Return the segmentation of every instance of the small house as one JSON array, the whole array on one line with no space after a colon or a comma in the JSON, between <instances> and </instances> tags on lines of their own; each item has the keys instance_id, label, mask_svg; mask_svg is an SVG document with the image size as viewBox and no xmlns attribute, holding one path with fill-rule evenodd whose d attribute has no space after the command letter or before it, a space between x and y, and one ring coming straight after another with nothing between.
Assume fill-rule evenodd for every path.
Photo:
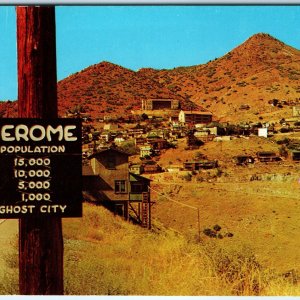
<instances>
[{"instance_id":1,"label":"small house","mask_svg":"<svg viewBox=\"0 0 300 300\"><path fill-rule=\"evenodd\" d=\"M134 137L137 137L142 136L145 132L145 131L144 127L138 126L134 127L136 128L128 129L128 136L136 138Z\"/></svg>"},{"instance_id":2,"label":"small house","mask_svg":"<svg viewBox=\"0 0 300 300\"><path fill-rule=\"evenodd\" d=\"M268 136L268 128L258 128L258 135L259 137L263 137L267 138Z\"/></svg>"},{"instance_id":3,"label":"small house","mask_svg":"<svg viewBox=\"0 0 300 300\"><path fill-rule=\"evenodd\" d=\"M259 151L261 152L257 152L256 154L258 161L263 162L270 162L279 161L280 159L281 158L277 156L275 152L271 151Z\"/></svg>"},{"instance_id":4,"label":"small house","mask_svg":"<svg viewBox=\"0 0 300 300\"><path fill-rule=\"evenodd\" d=\"M104 142L108 142L112 140L112 136L110 132L105 132L105 131L101 133L99 137L100 140Z\"/></svg>"},{"instance_id":5,"label":"small house","mask_svg":"<svg viewBox=\"0 0 300 300\"><path fill-rule=\"evenodd\" d=\"M144 173L148 173L149 174L154 173L158 173L162 171L162 169L155 161L149 160L150 161L145 161L143 165Z\"/></svg>"},{"instance_id":6,"label":"small house","mask_svg":"<svg viewBox=\"0 0 300 300\"><path fill-rule=\"evenodd\" d=\"M153 152L153 150L151 146L149 145L144 146L140 147L140 157L144 157L151 156Z\"/></svg>"},{"instance_id":7,"label":"small house","mask_svg":"<svg viewBox=\"0 0 300 300\"><path fill-rule=\"evenodd\" d=\"M299 150L295 150L291 152L291 156L293 161L300 161L300 151Z\"/></svg>"},{"instance_id":8,"label":"small house","mask_svg":"<svg viewBox=\"0 0 300 300\"><path fill-rule=\"evenodd\" d=\"M139 147L145 145L147 142L146 138L145 138L141 136L138 136L140 137L136 137L134 140L136 148L137 147Z\"/></svg>"},{"instance_id":9,"label":"small house","mask_svg":"<svg viewBox=\"0 0 300 300\"><path fill-rule=\"evenodd\" d=\"M151 145L152 148L156 150L157 148L157 150L168 149L169 147L169 142L162 138L157 138L159 139L154 139L147 142Z\"/></svg>"},{"instance_id":10,"label":"small house","mask_svg":"<svg viewBox=\"0 0 300 300\"><path fill-rule=\"evenodd\" d=\"M198 129L195 133L194 131L194 136L198 139L199 139L204 142L212 141L214 139L215 135L216 134L211 134L210 129L206 128L202 128L204 129Z\"/></svg>"},{"instance_id":11,"label":"small house","mask_svg":"<svg viewBox=\"0 0 300 300\"><path fill-rule=\"evenodd\" d=\"M113 147L108 149L100 150L89 157L92 170L95 175L98 175L98 182L97 186L98 192L98 200L102 202L102 204L112 209L117 213L122 213L125 219L128 219L128 204L129 182L128 167L129 165L128 160L129 154Z\"/></svg>"},{"instance_id":12,"label":"small house","mask_svg":"<svg viewBox=\"0 0 300 300\"><path fill-rule=\"evenodd\" d=\"M147 136L147 141L155 140L159 139L163 137L163 132L161 131L151 131L153 132L149 132Z\"/></svg>"},{"instance_id":13,"label":"small house","mask_svg":"<svg viewBox=\"0 0 300 300\"><path fill-rule=\"evenodd\" d=\"M139 175L135 174L129 172L129 154L117 148L107 148L93 154L89 157L90 163L89 165L83 166L83 194L85 200L100 203L104 206L112 210L116 213L121 214L126 219L133 216L130 213L130 207L136 215L136 212L131 204L131 201L143 203L141 209L137 215L139 221L146 227L150 227L150 210L151 206L149 188L150 184L150 180ZM142 217L148 215L147 219Z\"/></svg>"},{"instance_id":14,"label":"small house","mask_svg":"<svg viewBox=\"0 0 300 300\"><path fill-rule=\"evenodd\" d=\"M119 145L125 142L125 138L124 138L123 134L118 134L114 139L114 143Z\"/></svg>"},{"instance_id":15,"label":"small house","mask_svg":"<svg viewBox=\"0 0 300 300\"><path fill-rule=\"evenodd\" d=\"M292 111L293 118L294 117L299 117L300 115L300 106L293 106Z\"/></svg>"},{"instance_id":16,"label":"small house","mask_svg":"<svg viewBox=\"0 0 300 300\"><path fill-rule=\"evenodd\" d=\"M201 161L187 161L183 163L183 166L185 170L190 171L197 171L203 169L210 169L217 168L218 166L218 161L216 160L211 160L213 161L208 160L205 160Z\"/></svg>"}]
</instances>

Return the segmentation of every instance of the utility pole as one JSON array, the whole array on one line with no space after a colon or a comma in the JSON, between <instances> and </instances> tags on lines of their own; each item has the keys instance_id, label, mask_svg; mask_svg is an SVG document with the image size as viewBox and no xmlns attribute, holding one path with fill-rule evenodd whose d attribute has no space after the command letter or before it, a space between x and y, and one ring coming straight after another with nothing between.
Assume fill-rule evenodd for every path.
<instances>
[{"instance_id":1,"label":"utility pole","mask_svg":"<svg viewBox=\"0 0 300 300\"><path fill-rule=\"evenodd\" d=\"M24 118L40 118L53 119L57 118L57 94L56 55L55 16L55 7L34 6L16 7L17 19L17 42L18 64L18 116ZM42 217L38 216L27 216L19 219L19 280L20 294L25 295L63 295L63 249L62 226L61 217L53 216Z\"/></svg>"}]
</instances>

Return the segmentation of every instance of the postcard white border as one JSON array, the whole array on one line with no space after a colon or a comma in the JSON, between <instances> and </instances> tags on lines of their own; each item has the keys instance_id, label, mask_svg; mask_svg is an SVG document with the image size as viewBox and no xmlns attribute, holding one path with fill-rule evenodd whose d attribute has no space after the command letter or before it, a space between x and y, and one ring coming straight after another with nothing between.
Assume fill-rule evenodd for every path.
<instances>
[{"instance_id":1,"label":"postcard white border","mask_svg":"<svg viewBox=\"0 0 300 300\"><path fill-rule=\"evenodd\" d=\"M193 5L205 5L209 6L220 5L259 5L268 6L277 5L281 6L296 5L300 5L300 0L241 0L166 0L85 0L87 1L79 0L12 0L0 0L0 6L7 5L12 6L27 5L42 5L69 6L109 5L180 5L184 6ZM150 296L92 296L85 295L77 296L35 296L13 295L10 296L6 295L0 295L0 300L13 299L23 299L27 300L38 299L46 300L59 299L63 299L67 298L74 299L78 298L87 300L94 299L98 300L116 298L120 300L135 299L155 300L171 298L172 300L177 299L193 300L196 299L206 300L207 299L211 300L224 299L222 296ZM230 296L226 298L239 300L243 298L247 298L247 300L253 300L264 299L260 296L251 297L235 296ZM272 296L267 299L272 300L283 299L282 296ZM299 296L288 297L289 300L299 300Z\"/></svg>"},{"instance_id":2,"label":"postcard white border","mask_svg":"<svg viewBox=\"0 0 300 300\"><path fill-rule=\"evenodd\" d=\"M90 5L300 5L300 0L285 0L287 1L279 0L220 0L185 0L187 1L179 0L87 0L85 1L79 0L28 0L30 1L23 0L0 0L0 5L79 5L83 6Z\"/></svg>"}]
</instances>

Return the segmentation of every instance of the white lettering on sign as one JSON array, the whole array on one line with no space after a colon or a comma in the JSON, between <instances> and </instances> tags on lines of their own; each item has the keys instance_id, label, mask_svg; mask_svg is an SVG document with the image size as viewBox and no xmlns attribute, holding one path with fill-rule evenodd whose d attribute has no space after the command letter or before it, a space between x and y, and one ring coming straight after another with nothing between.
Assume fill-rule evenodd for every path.
<instances>
[{"instance_id":1,"label":"white lettering on sign","mask_svg":"<svg viewBox=\"0 0 300 300\"><path fill-rule=\"evenodd\" d=\"M9 153L7 154L16 153L60 153L64 153L65 151L65 146L63 145L57 146L53 145L55 146L34 146L36 147L30 146L0 146L0 153Z\"/></svg>"},{"instance_id":2,"label":"white lettering on sign","mask_svg":"<svg viewBox=\"0 0 300 300\"><path fill-rule=\"evenodd\" d=\"M11 137L10 133L6 132L6 130L13 129L14 127L14 125L4 125L1 129L1 137L3 141L13 141L16 139L13 137Z\"/></svg>"},{"instance_id":3,"label":"white lettering on sign","mask_svg":"<svg viewBox=\"0 0 300 300\"><path fill-rule=\"evenodd\" d=\"M42 216L46 217L53 215L64 217L73 217L82 215L81 199L81 121L72 119L57 119L53 120L47 119L43 120L35 118L26 118L12 119L8 118L6 119L0 119L0 173L5 179L1 181L0 188L0 219L5 218L22 218L27 215L34 216ZM70 199L74 199L71 203Z\"/></svg>"},{"instance_id":4,"label":"white lettering on sign","mask_svg":"<svg viewBox=\"0 0 300 300\"><path fill-rule=\"evenodd\" d=\"M66 141L76 141L77 139L77 137L72 135L74 134L73 133L69 131L76 129L76 126L74 125L67 125L66 127L65 125L64 132L64 137Z\"/></svg>"},{"instance_id":5,"label":"white lettering on sign","mask_svg":"<svg viewBox=\"0 0 300 300\"><path fill-rule=\"evenodd\" d=\"M34 211L37 207L34 205L23 205L19 206L7 205L4 205L0 206L0 215L3 214L23 214L34 213ZM41 206L40 207L40 212L43 213L64 213L67 207L67 205L43 205Z\"/></svg>"},{"instance_id":6,"label":"white lettering on sign","mask_svg":"<svg viewBox=\"0 0 300 300\"><path fill-rule=\"evenodd\" d=\"M30 205L14 206L10 205L6 206L2 205L4 206L0 206L0 214L16 214L20 213L22 214L33 213L33 211L35 207L35 205Z\"/></svg>"},{"instance_id":7,"label":"white lettering on sign","mask_svg":"<svg viewBox=\"0 0 300 300\"><path fill-rule=\"evenodd\" d=\"M1 138L4 142L19 141L34 141L36 142L44 140L46 138L47 141L51 142L55 135L57 141L63 141L70 142L77 141L77 137L75 136L73 131L77 127L74 125L66 125L64 126L60 125L53 127L50 125L45 126L41 125L33 125L30 127L24 124L20 124L16 126L8 124L10 125L3 125L1 129Z\"/></svg>"},{"instance_id":8,"label":"white lettering on sign","mask_svg":"<svg viewBox=\"0 0 300 300\"><path fill-rule=\"evenodd\" d=\"M59 212L64 213L65 209L66 209L67 205L42 205L40 208L40 212L43 213L50 213L55 212L53 213Z\"/></svg>"},{"instance_id":9,"label":"white lettering on sign","mask_svg":"<svg viewBox=\"0 0 300 300\"><path fill-rule=\"evenodd\" d=\"M29 140L27 136L28 134L28 127L25 125L24 125L20 124L22 125L17 125L16 127L16 131L17 141L21 141L19 140L24 139L26 141L28 141Z\"/></svg>"},{"instance_id":10,"label":"white lettering on sign","mask_svg":"<svg viewBox=\"0 0 300 300\"><path fill-rule=\"evenodd\" d=\"M48 141L52 141L52 137L51 134L54 133L52 134L57 134L57 133L59 134L58 141L61 141L63 138L63 130L62 125L60 125L55 128L54 128L51 126L46 127L48 128L48 129L46 133L47 135L47 139Z\"/></svg>"}]
</instances>

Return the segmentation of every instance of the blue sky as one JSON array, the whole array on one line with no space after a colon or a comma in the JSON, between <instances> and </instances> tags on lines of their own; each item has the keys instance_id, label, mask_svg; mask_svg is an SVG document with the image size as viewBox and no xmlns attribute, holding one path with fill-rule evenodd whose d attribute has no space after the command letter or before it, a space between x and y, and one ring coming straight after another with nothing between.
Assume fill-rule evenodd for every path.
<instances>
[{"instance_id":1,"label":"blue sky","mask_svg":"<svg viewBox=\"0 0 300 300\"><path fill-rule=\"evenodd\" d=\"M150 67L160 69L165 68L169 69L180 66L187 66L206 63L210 60L223 55L245 41L252 35L259 32L265 32L300 50L300 6L56 6L57 61L58 79L62 79L93 64L103 61L108 61L136 71L143 67ZM13 100L17 98L16 41L16 21L15 10L13 6L0 6L0 100Z\"/></svg>"}]
</instances>

